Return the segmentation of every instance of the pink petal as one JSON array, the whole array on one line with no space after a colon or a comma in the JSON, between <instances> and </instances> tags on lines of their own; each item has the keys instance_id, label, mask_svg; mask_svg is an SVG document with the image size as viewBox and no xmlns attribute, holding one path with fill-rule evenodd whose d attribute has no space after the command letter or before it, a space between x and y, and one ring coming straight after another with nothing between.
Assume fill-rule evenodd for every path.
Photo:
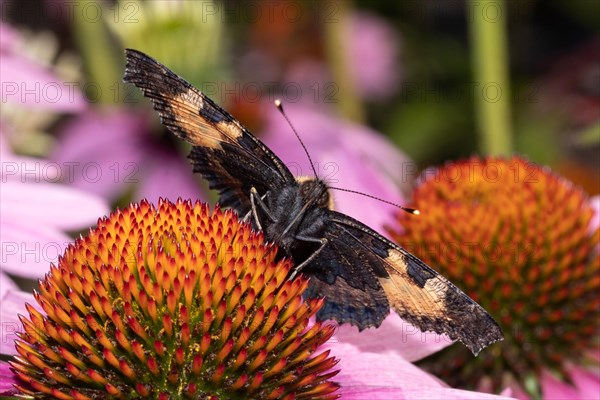
<instances>
[{"instance_id":1,"label":"pink petal","mask_svg":"<svg viewBox=\"0 0 600 400\"><path fill-rule=\"evenodd\" d=\"M205 199L200 189L197 179L194 175L190 163L182 157L178 155L170 154L165 151L160 151L153 157L149 157L148 161L144 164L143 178L137 188L133 201L137 201L145 199L157 205L160 197L169 199L173 201L179 198L186 199L191 199L192 201Z\"/></svg>"},{"instance_id":2,"label":"pink petal","mask_svg":"<svg viewBox=\"0 0 600 400\"><path fill-rule=\"evenodd\" d=\"M77 82L63 82L48 68L41 65L21 54L11 51L3 51L0 61L0 81L3 89L2 102L21 104L27 107L66 112L73 112L82 110L87 106ZM14 45L11 50L17 50ZM3 43L3 48L7 47Z\"/></svg>"},{"instance_id":3,"label":"pink petal","mask_svg":"<svg viewBox=\"0 0 600 400\"><path fill-rule=\"evenodd\" d=\"M548 371L543 371L540 383L544 399L570 399L577 400L600 399L600 373L579 366L571 365L567 367L567 372L573 384L561 381Z\"/></svg>"},{"instance_id":4,"label":"pink petal","mask_svg":"<svg viewBox=\"0 0 600 400\"><path fill-rule=\"evenodd\" d=\"M2 155L2 167L0 171L4 176L4 162L7 161L6 156L12 154L11 151L10 146L5 136L9 136L11 133L10 129L8 129L7 125L0 119L0 155Z\"/></svg>"},{"instance_id":5,"label":"pink petal","mask_svg":"<svg viewBox=\"0 0 600 400\"><path fill-rule=\"evenodd\" d=\"M18 392L14 389L13 385L18 383L17 377L13 373L10 369L10 364L0 361L0 396L9 396L14 395Z\"/></svg>"},{"instance_id":6,"label":"pink petal","mask_svg":"<svg viewBox=\"0 0 600 400\"><path fill-rule=\"evenodd\" d=\"M342 343L330 343L327 347L331 350L331 354L340 360L337 366L341 372L334 378L341 386L339 394L345 399L427 399L431 398L458 399L502 399L497 396L475 392L470 392L449 388L436 378L420 369L397 354L392 353L380 354L360 351L354 345Z\"/></svg>"},{"instance_id":7,"label":"pink petal","mask_svg":"<svg viewBox=\"0 0 600 400\"><path fill-rule=\"evenodd\" d=\"M357 386L347 386L341 389L338 393L342 395L341 399L349 399L362 400L366 399L375 400L389 400L396 399L398 400L407 398L401 388L391 387L372 387L359 385Z\"/></svg>"},{"instance_id":8,"label":"pink petal","mask_svg":"<svg viewBox=\"0 0 600 400\"><path fill-rule=\"evenodd\" d=\"M441 386L438 380L415 366L397 354L386 354L380 355L375 353L363 352L351 344L337 343L330 346L331 353L340 360L337 366L340 370L335 380L341 384L340 394L345 398L352 399L355 393L362 395L365 389L375 390L396 391L400 395L405 388Z\"/></svg>"},{"instance_id":9,"label":"pink petal","mask_svg":"<svg viewBox=\"0 0 600 400\"><path fill-rule=\"evenodd\" d=\"M30 223L37 226L46 224L60 229L73 230L88 227L95 224L98 218L105 216L109 211L108 205L105 201L94 195L67 186L47 183L25 183L5 182L0 196L2 207L2 214L8 216L13 220L18 220L26 224Z\"/></svg>"},{"instance_id":10,"label":"pink petal","mask_svg":"<svg viewBox=\"0 0 600 400\"><path fill-rule=\"evenodd\" d=\"M73 240L69 236L54 228L43 225L36 225L28 219L29 224L21 224L20 221L16 221L3 217L0 221L0 239L1 255L0 266L2 272L33 279L41 279L49 270L50 263L56 263L58 257Z\"/></svg>"},{"instance_id":11,"label":"pink petal","mask_svg":"<svg viewBox=\"0 0 600 400\"><path fill-rule=\"evenodd\" d=\"M415 361L428 356L454 343L445 335L440 335L430 332L424 333L417 328L401 319L395 312L391 311L391 314L387 317L379 328L372 328L359 332L357 328L348 324L339 326L333 339L343 343L351 344L355 346L361 351L367 353L374 353L382 355L393 354L400 356L409 361Z\"/></svg>"},{"instance_id":12,"label":"pink petal","mask_svg":"<svg viewBox=\"0 0 600 400\"><path fill-rule=\"evenodd\" d=\"M91 110L70 121L63 129L59 138L59 143L52 157L53 161L59 164L65 172L72 171L66 175L69 184L89 192L98 194L109 199L117 199L126 188L140 182L142 173L142 161L146 156L147 147L145 142L152 139L146 121L147 115L127 110L116 109Z\"/></svg>"},{"instance_id":13,"label":"pink petal","mask_svg":"<svg viewBox=\"0 0 600 400\"><path fill-rule=\"evenodd\" d=\"M14 28L0 20L0 51L7 51L12 49L15 43L18 39L18 34Z\"/></svg>"},{"instance_id":14,"label":"pink petal","mask_svg":"<svg viewBox=\"0 0 600 400\"><path fill-rule=\"evenodd\" d=\"M44 167L48 162L41 159L36 160L12 155L3 139L2 186L0 193L0 243L2 256L0 264L4 272L31 278L39 278L47 272L51 262L55 262L72 239L61 230L74 230L88 227L95 224L98 219L110 212L107 203L96 196L65 186L44 181Z\"/></svg>"},{"instance_id":15,"label":"pink petal","mask_svg":"<svg viewBox=\"0 0 600 400\"><path fill-rule=\"evenodd\" d=\"M31 293L16 291L9 291L1 298L0 313L0 322L2 328L0 332L0 353L5 354L17 354L15 349L14 342L17 338L17 332L22 332L23 328L21 323L18 318L18 315L28 315L25 305L27 303L32 305L41 312L42 312Z\"/></svg>"},{"instance_id":16,"label":"pink petal","mask_svg":"<svg viewBox=\"0 0 600 400\"><path fill-rule=\"evenodd\" d=\"M561 381L555 377L550 373L543 370L540 382L541 387L544 399L551 400L557 400L570 399L574 400L579 399L579 395L575 387L567 383Z\"/></svg>"},{"instance_id":17,"label":"pink petal","mask_svg":"<svg viewBox=\"0 0 600 400\"><path fill-rule=\"evenodd\" d=\"M188 161L174 149L164 148L163 144L152 137L147 113L127 111L116 109L107 109L102 112L91 111L74 120L66 126L61 136L60 143L53 158L60 165L77 165L78 169L72 182L74 186L114 199L121 195L127 186L136 185L133 201L145 198L155 202L161 197L176 199L180 197L185 198L198 199L200 191L197 180ZM86 168L93 172L95 176L87 176L82 172Z\"/></svg>"},{"instance_id":18,"label":"pink petal","mask_svg":"<svg viewBox=\"0 0 600 400\"><path fill-rule=\"evenodd\" d=\"M47 181L54 182L60 180L56 178L56 170L55 165L50 165L48 161L41 159L30 157L18 156L12 153L9 145L4 138L2 145L3 149L2 154L2 168L1 170L3 182L7 181L24 182L38 182Z\"/></svg>"},{"instance_id":19,"label":"pink petal","mask_svg":"<svg viewBox=\"0 0 600 400\"><path fill-rule=\"evenodd\" d=\"M471 391L449 388L425 388L422 390L406 391L405 394L408 399L420 400L425 399L446 399L453 400L451 399L462 400L493 400L512 399L512 397L507 396L495 395L486 393Z\"/></svg>"},{"instance_id":20,"label":"pink petal","mask_svg":"<svg viewBox=\"0 0 600 400\"><path fill-rule=\"evenodd\" d=\"M2 271L2 267L0 265L0 298L1 298L9 291L14 291L18 290L18 288L16 284Z\"/></svg>"},{"instance_id":21,"label":"pink petal","mask_svg":"<svg viewBox=\"0 0 600 400\"><path fill-rule=\"evenodd\" d=\"M570 368L569 374L577 390L580 399L589 399L596 398L600 399L600 375L597 371L595 372L578 366L574 366Z\"/></svg>"}]
</instances>

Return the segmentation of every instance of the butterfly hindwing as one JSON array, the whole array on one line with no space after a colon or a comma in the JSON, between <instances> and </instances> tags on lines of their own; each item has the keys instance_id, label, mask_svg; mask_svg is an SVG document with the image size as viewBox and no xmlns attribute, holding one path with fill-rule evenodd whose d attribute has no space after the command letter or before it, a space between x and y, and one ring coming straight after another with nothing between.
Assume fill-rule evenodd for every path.
<instances>
[{"instance_id":1,"label":"butterfly hindwing","mask_svg":"<svg viewBox=\"0 0 600 400\"><path fill-rule=\"evenodd\" d=\"M344 214L331 211L330 218L331 224L325 235L326 239L334 236L338 252L348 255L346 259L351 259L355 269L370 270L380 285L390 306L400 317L416 326L423 331L430 331L447 335L462 342L475 354L489 344L502 339L503 335L500 328L494 320L482 307L449 281L410 253L388 240L360 222ZM326 265L330 263L325 257L317 257L313 263ZM339 322L350 322L362 329L370 325L349 320ZM340 285L342 293L342 287L355 282L351 280Z\"/></svg>"},{"instance_id":2,"label":"butterfly hindwing","mask_svg":"<svg viewBox=\"0 0 600 400\"><path fill-rule=\"evenodd\" d=\"M356 326L361 330L368 327L378 327L388 315L390 307L387 297L379 280L372 267L379 262L376 255L356 246L353 240L339 225L329 223L324 235L328 242L322 251L302 272L311 277L311 283L307 291L307 297L325 297L326 302L317 315L318 320L332 319L342 323L350 323ZM309 248L305 253L309 253L314 250Z\"/></svg>"},{"instance_id":3,"label":"butterfly hindwing","mask_svg":"<svg viewBox=\"0 0 600 400\"><path fill-rule=\"evenodd\" d=\"M152 58L136 50L126 49L126 67L124 81L133 83L152 101L161 118L161 122L174 134L194 146L189 157L194 165L194 171L203 175L212 189L219 190L221 205L234 208L243 216L250 208L249 194L251 186L263 194L278 189L287 184L295 182L293 175L278 157L228 113L182 78Z\"/></svg>"}]
</instances>

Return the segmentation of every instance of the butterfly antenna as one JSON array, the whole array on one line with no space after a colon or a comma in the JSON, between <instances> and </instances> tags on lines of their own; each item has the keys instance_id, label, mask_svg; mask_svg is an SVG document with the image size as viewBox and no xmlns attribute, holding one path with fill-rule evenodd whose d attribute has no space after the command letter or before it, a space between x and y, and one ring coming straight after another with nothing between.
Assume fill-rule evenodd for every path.
<instances>
[{"instance_id":1,"label":"butterfly antenna","mask_svg":"<svg viewBox=\"0 0 600 400\"><path fill-rule=\"evenodd\" d=\"M277 99L273 102L277 108L283 116L291 128L304 150L310 163L312 169L314 174L315 178L317 177L317 173L314 167L314 165L309 153L306 147L301 138L295 129L287 115L284 110L283 107L281 100Z\"/></svg>"},{"instance_id":2,"label":"butterfly antenna","mask_svg":"<svg viewBox=\"0 0 600 400\"><path fill-rule=\"evenodd\" d=\"M334 187L328 186L329 189L337 190L356 194L371 198L396 207L410 214L419 215L420 213L419 209L408 208L400 205L372 195L357 191L348 189Z\"/></svg>"}]
</instances>

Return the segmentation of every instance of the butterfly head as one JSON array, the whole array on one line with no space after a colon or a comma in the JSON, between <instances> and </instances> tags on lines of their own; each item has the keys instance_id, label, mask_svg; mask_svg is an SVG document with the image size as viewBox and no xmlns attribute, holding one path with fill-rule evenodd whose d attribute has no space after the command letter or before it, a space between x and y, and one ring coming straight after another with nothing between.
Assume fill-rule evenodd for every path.
<instances>
[{"instance_id":1,"label":"butterfly head","mask_svg":"<svg viewBox=\"0 0 600 400\"><path fill-rule=\"evenodd\" d=\"M328 187L325 182L317 178L309 177L299 177L295 179L299 182L299 191L305 203L311 203L320 208L334 209L333 200Z\"/></svg>"}]
</instances>

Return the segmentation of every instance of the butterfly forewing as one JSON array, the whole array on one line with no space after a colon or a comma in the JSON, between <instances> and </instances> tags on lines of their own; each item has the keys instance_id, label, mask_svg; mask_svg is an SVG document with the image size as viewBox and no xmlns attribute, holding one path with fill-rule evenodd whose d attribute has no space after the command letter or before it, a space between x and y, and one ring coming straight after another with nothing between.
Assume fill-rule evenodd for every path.
<instances>
[{"instance_id":1,"label":"butterfly forewing","mask_svg":"<svg viewBox=\"0 0 600 400\"><path fill-rule=\"evenodd\" d=\"M190 156L195 172L201 173L209 183L211 188L217 190L220 195L219 201L222 206L235 208L240 214L245 214L250 208L249 192L253 186L260 193L265 193L270 190L277 190L288 184L295 184L295 178L279 158L229 114L186 81L152 58L136 50L127 49L124 81L132 83L142 90L143 94L151 100L163 123L172 133L194 145Z\"/></svg>"},{"instance_id":2,"label":"butterfly forewing","mask_svg":"<svg viewBox=\"0 0 600 400\"><path fill-rule=\"evenodd\" d=\"M242 216L250 210L251 190L255 190L264 201L255 213L255 218L263 217L261 224L267 240L276 241L282 254L292 257L295 265L304 265L302 272L312 278L306 295L325 297L325 304L316 317L320 319L334 319L342 323L348 322L362 329L379 326L388 314L390 307L403 318L423 330L444 333L462 342L476 354L484 347L503 338L500 328L487 312L455 286L421 261L363 224L344 214L329 210L316 199L304 198L299 189L300 185L278 157L231 116L190 84L150 57L138 51L126 49L125 81L133 83L152 101L164 124L172 133L194 145L190 156L195 172L200 173L219 194L220 205L234 208Z\"/></svg>"}]
</instances>

